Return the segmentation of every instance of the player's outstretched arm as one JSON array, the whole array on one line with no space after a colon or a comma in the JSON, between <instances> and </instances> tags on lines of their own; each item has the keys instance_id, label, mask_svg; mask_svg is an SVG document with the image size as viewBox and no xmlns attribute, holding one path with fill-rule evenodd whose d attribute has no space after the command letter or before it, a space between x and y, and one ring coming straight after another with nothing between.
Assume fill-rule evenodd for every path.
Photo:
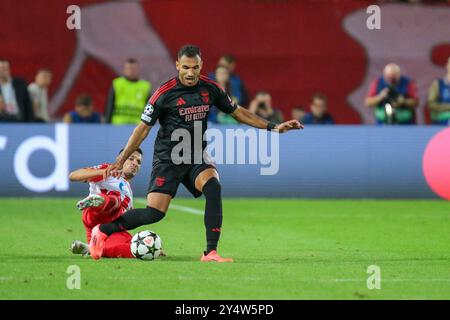
<instances>
[{"instance_id":1,"label":"player's outstretched arm","mask_svg":"<svg viewBox=\"0 0 450 320\"><path fill-rule=\"evenodd\" d=\"M145 139L148 135L152 127L148 125L141 121L136 127L130 137L125 148L119 155L116 159L115 163L109 166L105 171L103 176L105 178L111 175L114 176L120 176L123 165L128 158L133 154Z\"/></svg>"},{"instance_id":2,"label":"player's outstretched arm","mask_svg":"<svg viewBox=\"0 0 450 320\"><path fill-rule=\"evenodd\" d=\"M82 168L71 172L69 175L69 180L73 182L86 182L94 178L103 176L103 175L106 170L104 169L83 168Z\"/></svg>"},{"instance_id":3,"label":"player's outstretched arm","mask_svg":"<svg viewBox=\"0 0 450 320\"><path fill-rule=\"evenodd\" d=\"M236 110L231 115L238 121L259 129L268 129L269 122L245 109L245 108L238 106ZM303 124L296 120L290 120L273 126L275 127L271 130L281 133L291 130L300 129L304 128Z\"/></svg>"}]
</instances>

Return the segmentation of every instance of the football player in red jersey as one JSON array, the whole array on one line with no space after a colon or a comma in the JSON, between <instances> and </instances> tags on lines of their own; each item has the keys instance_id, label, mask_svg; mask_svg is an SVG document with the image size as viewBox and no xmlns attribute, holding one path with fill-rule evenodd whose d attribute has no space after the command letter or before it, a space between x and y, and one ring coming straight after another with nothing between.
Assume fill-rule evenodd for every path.
<instances>
[{"instance_id":1,"label":"football player in red jersey","mask_svg":"<svg viewBox=\"0 0 450 320\"><path fill-rule=\"evenodd\" d=\"M142 150L139 148L131 154L125 162L121 176L103 178L104 173L109 164L103 164L92 167L79 169L70 173L69 177L71 181L82 182L89 182L89 195L85 198L77 203L77 208L82 210L82 221L86 230L87 243L91 240L92 229L98 224L110 222L124 214L127 211L133 208L133 196L130 182L139 171L142 163ZM126 231L122 231L116 233L107 239L102 256L112 258L133 258L130 250L130 246L132 235ZM71 246L72 253L76 254L89 255L89 248L88 244L76 239Z\"/></svg>"}]
</instances>

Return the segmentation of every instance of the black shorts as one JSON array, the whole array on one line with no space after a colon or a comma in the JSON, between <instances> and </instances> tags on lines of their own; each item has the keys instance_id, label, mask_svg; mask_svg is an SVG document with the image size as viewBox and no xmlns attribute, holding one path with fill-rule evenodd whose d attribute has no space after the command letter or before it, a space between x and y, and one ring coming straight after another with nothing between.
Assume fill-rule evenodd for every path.
<instances>
[{"instance_id":1,"label":"black shorts","mask_svg":"<svg viewBox=\"0 0 450 320\"><path fill-rule=\"evenodd\" d=\"M209 168L215 168L213 165L204 163L202 164L184 164L178 165L168 162L159 162L153 165L150 181L148 189L148 193L155 192L169 194L174 198L178 189L180 182L187 188L192 195L196 198L203 194L195 188L195 180L201 172Z\"/></svg>"}]
</instances>

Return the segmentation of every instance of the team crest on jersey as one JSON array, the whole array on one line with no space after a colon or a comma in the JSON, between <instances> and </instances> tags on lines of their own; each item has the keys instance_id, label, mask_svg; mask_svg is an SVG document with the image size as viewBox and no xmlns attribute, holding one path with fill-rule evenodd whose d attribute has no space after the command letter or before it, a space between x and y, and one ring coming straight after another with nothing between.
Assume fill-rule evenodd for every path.
<instances>
[{"instance_id":1,"label":"team crest on jersey","mask_svg":"<svg viewBox=\"0 0 450 320\"><path fill-rule=\"evenodd\" d=\"M149 115L151 115L153 113L154 109L153 105L152 105L149 103L148 103L144 110L144 114Z\"/></svg>"},{"instance_id":2,"label":"team crest on jersey","mask_svg":"<svg viewBox=\"0 0 450 320\"><path fill-rule=\"evenodd\" d=\"M202 91L200 94L202 98L203 103L208 104L209 102L209 92L205 91Z\"/></svg>"},{"instance_id":3,"label":"team crest on jersey","mask_svg":"<svg viewBox=\"0 0 450 320\"><path fill-rule=\"evenodd\" d=\"M158 176L156 179L156 184L158 187L162 187L164 185L166 178L161 176Z\"/></svg>"}]
</instances>

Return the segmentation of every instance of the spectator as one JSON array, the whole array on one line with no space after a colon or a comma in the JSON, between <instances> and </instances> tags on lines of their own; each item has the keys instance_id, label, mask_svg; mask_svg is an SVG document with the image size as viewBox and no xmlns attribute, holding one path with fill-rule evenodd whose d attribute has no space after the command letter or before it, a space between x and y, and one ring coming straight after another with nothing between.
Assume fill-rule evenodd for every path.
<instances>
[{"instance_id":1,"label":"spectator","mask_svg":"<svg viewBox=\"0 0 450 320\"><path fill-rule=\"evenodd\" d=\"M239 105L244 106L248 106L248 98L247 91L243 82L239 76L234 73L236 66L236 60L234 56L228 54L221 57L218 62L218 66L221 66L227 68L230 74L230 89ZM212 73L208 76L212 79L218 81L215 77L215 73Z\"/></svg>"},{"instance_id":2,"label":"spectator","mask_svg":"<svg viewBox=\"0 0 450 320\"><path fill-rule=\"evenodd\" d=\"M428 99L428 107L430 111L432 123L435 124L439 124L450 125L450 56L447 63L447 75L440 79L436 79L432 84L429 90Z\"/></svg>"},{"instance_id":3,"label":"spectator","mask_svg":"<svg viewBox=\"0 0 450 320\"><path fill-rule=\"evenodd\" d=\"M306 113L305 108L302 106L296 106L292 109L291 114L292 119L298 120L298 121L302 122L304 117Z\"/></svg>"},{"instance_id":4,"label":"spectator","mask_svg":"<svg viewBox=\"0 0 450 320\"><path fill-rule=\"evenodd\" d=\"M8 61L4 59L0 59L0 93L3 97L4 111L3 111L5 118L3 119L9 119L6 121L21 122L29 122L33 120L34 116L28 91L26 82L20 78L12 77L10 71L10 65Z\"/></svg>"},{"instance_id":5,"label":"spectator","mask_svg":"<svg viewBox=\"0 0 450 320\"><path fill-rule=\"evenodd\" d=\"M302 119L302 124L335 124L334 120L333 120L332 116L327 113L327 97L323 94L317 93L312 96L312 100L310 108L311 112L305 114L305 115Z\"/></svg>"},{"instance_id":6,"label":"spectator","mask_svg":"<svg viewBox=\"0 0 450 320\"><path fill-rule=\"evenodd\" d=\"M0 95L0 122L13 122L15 121L15 117L10 115L7 113L6 112L6 105L4 101L3 96Z\"/></svg>"},{"instance_id":7,"label":"spectator","mask_svg":"<svg viewBox=\"0 0 450 320\"><path fill-rule=\"evenodd\" d=\"M123 76L117 78L113 80L109 93L107 104L105 108L105 119L106 123L119 124L138 124L143 110L149 99L152 85L148 81L140 79L138 62L134 59L130 58L125 62L123 70Z\"/></svg>"},{"instance_id":8,"label":"spectator","mask_svg":"<svg viewBox=\"0 0 450 320\"><path fill-rule=\"evenodd\" d=\"M215 76L217 83L223 87L225 91L230 97L233 101L239 104L237 97L234 96L231 90L230 77L230 73L228 69L222 66L218 66L216 69ZM230 114L227 114L221 111L216 108L212 108L211 112L209 114L209 120L221 124L238 124L239 122L233 118Z\"/></svg>"},{"instance_id":9,"label":"spectator","mask_svg":"<svg viewBox=\"0 0 450 320\"><path fill-rule=\"evenodd\" d=\"M264 91L259 91L255 96L255 97L251 102L249 107L249 111L261 117L270 122L279 123L283 122L283 116L281 112L272 106L272 99L270 94Z\"/></svg>"},{"instance_id":10,"label":"spectator","mask_svg":"<svg viewBox=\"0 0 450 320\"><path fill-rule=\"evenodd\" d=\"M401 74L401 68L392 62L384 67L383 75L374 80L372 83L365 101L366 106L375 109L375 117L378 124L415 124L415 115L414 111L419 101L416 85L413 80Z\"/></svg>"},{"instance_id":11,"label":"spectator","mask_svg":"<svg viewBox=\"0 0 450 320\"><path fill-rule=\"evenodd\" d=\"M89 95L83 94L77 97L75 106L75 110L66 114L62 120L66 123L101 123L102 121L100 113L93 110L93 104L92 99Z\"/></svg>"},{"instance_id":12,"label":"spectator","mask_svg":"<svg viewBox=\"0 0 450 320\"><path fill-rule=\"evenodd\" d=\"M35 78L35 82L31 83L28 87L28 91L30 96L35 117L34 121L41 122L49 122L50 118L48 112L48 94L47 90L51 83L52 79L52 73L49 69L43 68L37 71Z\"/></svg>"}]
</instances>

